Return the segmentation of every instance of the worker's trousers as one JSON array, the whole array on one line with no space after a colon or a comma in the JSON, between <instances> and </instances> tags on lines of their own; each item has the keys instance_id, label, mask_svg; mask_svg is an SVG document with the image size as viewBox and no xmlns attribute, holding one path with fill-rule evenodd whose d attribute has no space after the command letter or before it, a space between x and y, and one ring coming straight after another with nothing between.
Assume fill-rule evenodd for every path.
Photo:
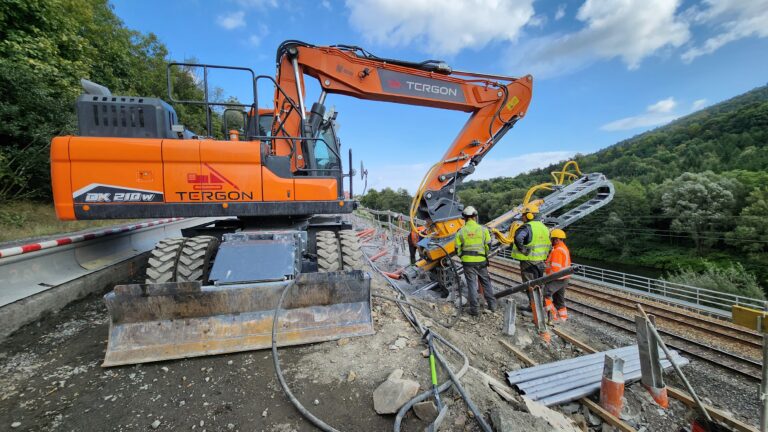
<instances>
[{"instance_id":1,"label":"worker's trousers","mask_svg":"<svg viewBox=\"0 0 768 432\"><path fill-rule=\"evenodd\" d=\"M548 282L545 287L544 292L545 297L551 297L553 301L555 308L559 310L566 307L565 301L566 293L566 288L568 284L568 279L564 280L556 280Z\"/></svg>"},{"instance_id":2,"label":"worker's trousers","mask_svg":"<svg viewBox=\"0 0 768 432\"><path fill-rule=\"evenodd\" d=\"M545 263L542 261L520 261L521 278L523 282L540 278L544 276L545 268ZM532 301L530 292L528 291L527 294L530 303Z\"/></svg>"},{"instance_id":3,"label":"worker's trousers","mask_svg":"<svg viewBox=\"0 0 768 432\"><path fill-rule=\"evenodd\" d=\"M409 253L410 263L414 265L416 261L416 257L417 247L409 242L408 243Z\"/></svg>"},{"instance_id":4,"label":"worker's trousers","mask_svg":"<svg viewBox=\"0 0 768 432\"><path fill-rule=\"evenodd\" d=\"M545 269L545 263L542 261L521 261L520 266L522 282L527 282L527 281L543 277Z\"/></svg>"},{"instance_id":5,"label":"worker's trousers","mask_svg":"<svg viewBox=\"0 0 768 432\"><path fill-rule=\"evenodd\" d=\"M489 308L495 308L496 304L496 300L494 296L494 292L486 263L463 264L464 275L466 279L468 291L467 295L469 302L470 310L478 310L478 278L483 288L483 295Z\"/></svg>"}]
</instances>

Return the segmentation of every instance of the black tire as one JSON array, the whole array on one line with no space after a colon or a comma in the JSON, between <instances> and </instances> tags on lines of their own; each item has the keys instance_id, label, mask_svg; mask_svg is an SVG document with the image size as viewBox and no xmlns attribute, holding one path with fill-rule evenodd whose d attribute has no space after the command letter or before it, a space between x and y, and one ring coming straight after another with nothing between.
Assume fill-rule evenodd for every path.
<instances>
[{"instance_id":1,"label":"black tire","mask_svg":"<svg viewBox=\"0 0 768 432\"><path fill-rule=\"evenodd\" d=\"M212 264L219 245L219 241L216 237L208 236L198 236L187 239L178 258L176 282L193 281L207 282Z\"/></svg>"},{"instance_id":2,"label":"black tire","mask_svg":"<svg viewBox=\"0 0 768 432\"><path fill-rule=\"evenodd\" d=\"M316 236L318 272L335 272L341 270L341 258L339 250L339 243L334 232L332 231L318 231Z\"/></svg>"},{"instance_id":3,"label":"black tire","mask_svg":"<svg viewBox=\"0 0 768 432\"><path fill-rule=\"evenodd\" d=\"M365 262L361 245L355 231L351 230L341 230L339 233L339 238L341 246L342 262L344 271L355 270L361 270L365 267Z\"/></svg>"},{"instance_id":4,"label":"black tire","mask_svg":"<svg viewBox=\"0 0 768 432\"><path fill-rule=\"evenodd\" d=\"M150 284L176 282L176 269L178 260L184 245L187 240L186 238L166 238L158 242L150 254L146 271L145 283Z\"/></svg>"}]
</instances>

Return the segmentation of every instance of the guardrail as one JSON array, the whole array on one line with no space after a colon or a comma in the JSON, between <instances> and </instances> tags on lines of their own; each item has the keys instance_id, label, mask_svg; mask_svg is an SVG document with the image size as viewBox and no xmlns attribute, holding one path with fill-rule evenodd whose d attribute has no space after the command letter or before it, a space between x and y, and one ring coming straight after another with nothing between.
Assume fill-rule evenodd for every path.
<instances>
[{"instance_id":1,"label":"guardrail","mask_svg":"<svg viewBox=\"0 0 768 432\"><path fill-rule=\"evenodd\" d=\"M104 288L133 273L142 265L138 260L142 254L152 249L157 241L166 237L181 236L181 229L212 223L216 218L172 218L116 227L80 234L76 234L3 249L0 259L0 338L46 313L64 307L67 303ZM134 266L129 271L128 264Z\"/></svg>"},{"instance_id":2,"label":"guardrail","mask_svg":"<svg viewBox=\"0 0 768 432\"><path fill-rule=\"evenodd\" d=\"M594 283L633 294L645 296L686 307L699 309L709 313L727 317L731 317L731 309L733 305L738 305L764 311L768 309L768 303L764 300L672 282L661 279L657 279L580 264L574 275L574 278L588 282ZM498 252L500 257L511 259L509 249Z\"/></svg>"},{"instance_id":3,"label":"guardrail","mask_svg":"<svg viewBox=\"0 0 768 432\"><path fill-rule=\"evenodd\" d=\"M369 209L361 206L355 213L358 216L367 219L381 227L389 230L393 230L400 234L408 234L410 231L410 217L400 213L389 211L382 211ZM425 222L419 219L415 219L415 223L423 225Z\"/></svg>"}]
</instances>

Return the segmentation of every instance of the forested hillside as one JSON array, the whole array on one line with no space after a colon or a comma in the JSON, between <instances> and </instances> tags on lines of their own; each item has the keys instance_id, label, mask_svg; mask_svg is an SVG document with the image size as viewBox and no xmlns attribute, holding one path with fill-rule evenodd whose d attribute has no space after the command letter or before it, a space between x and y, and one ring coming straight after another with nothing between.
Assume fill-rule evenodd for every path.
<instances>
[{"instance_id":1,"label":"forested hillside","mask_svg":"<svg viewBox=\"0 0 768 432\"><path fill-rule=\"evenodd\" d=\"M754 286L754 274L765 288L768 284L768 129L768 87L762 87L589 155L577 155L576 159L584 172L602 172L615 182L617 192L614 201L607 207L568 229L574 256L673 270L687 268L702 272L724 269L733 270L729 275L747 275L737 284ZM529 186L550 180L550 174L559 164L514 177L466 182L458 192L463 203L476 206L484 220L495 217L511 206L518 203Z\"/></svg>"},{"instance_id":2,"label":"forested hillside","mask_svg":"<svg viewBox=\"0 0 768 432\"><path fill-rule=\"evenodd\" d=\"M31 199L48 201L50 197L48 147L52 136L76 132L75 99L82 91L78 80L86 78L106 86L116 95L135 95L167 98L166 81L166 64L170 61L166 46L153 34L142 34L125 27L106 0L3 0L0 4L0 126L0 201ZM175 93L181 99L202 99L203 92L191 70L175 69L173 75ZM202 106L174 106L187 128L199 133L205 133L205 112ZM213 134L220 134L219 115L214 116Z\"/></svg>"}]
</instances>

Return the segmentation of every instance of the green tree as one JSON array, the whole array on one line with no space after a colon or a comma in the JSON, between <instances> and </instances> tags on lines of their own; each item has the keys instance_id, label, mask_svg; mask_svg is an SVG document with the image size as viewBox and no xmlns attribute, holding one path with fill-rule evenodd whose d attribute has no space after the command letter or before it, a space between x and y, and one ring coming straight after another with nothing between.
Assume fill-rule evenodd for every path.
<instances>
[{"instance_id":1,"label":"green tree","mask_svg":"<svg viewBox=\"0 0 768 432\"><path fill-rule=\"evenodd\" d=\"M768 187L755 188L749 195L748 199L749 205L741 211L737 226L730 236L734 245L747 253L768 253L768 224L766 224L766 218L768 218Z\"/></svg>"},{"instance_id":2,"label":"green tree","mask_svg":"<svg viewBox=\"0 0 768 432\"><path fill-rule=\"evenodd\" d=\"M373 189L369 189L366 194L361 199L361 204L366 207L376 210L389 210L405 214L409 212L412 197L406 190L401 188L396 191L390 188L383 188L380 192Z\"/></svg>"},{"instance_id":3,"label":"green tree","mask_svg":"<svg viewBox=\"0 0 768 432\"><path fill-rule=\"evenodd\" d=\"M662 185L661 194L661 202L664 213L672 220L671 228L675 231L690 234L696 246L697 250L701 251L704 246L709 246L715 243L718 229L727 225L731 218L735 201L734 192L740 185L734 180L717 176L710 171L702 173L684 173L673 181L667 181Z\"/></svg>"}]
</instances>

